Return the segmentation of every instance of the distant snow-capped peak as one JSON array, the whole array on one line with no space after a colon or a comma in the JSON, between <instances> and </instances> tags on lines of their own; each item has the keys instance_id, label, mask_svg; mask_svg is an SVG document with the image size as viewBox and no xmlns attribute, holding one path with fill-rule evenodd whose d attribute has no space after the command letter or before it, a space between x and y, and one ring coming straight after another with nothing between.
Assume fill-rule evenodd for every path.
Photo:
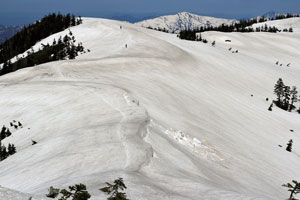
<instances>
[{"instance_id":1,"label":"distant snow-capped peak","mask_svg":"<svg viewBox=\"0 0 300 200\"><path fill-rule=\"evenodd\" d=\"M231 24L237 22L236 20L231 20L219 18L210 17L206 16L201 16L186 12L180 12L180 13L173 15L162 16L157 18L146 20L136 23L138 25L144 27L159 28L168 30L169 32L173 32L177 33L181 30L194 29L199 28L202 26L218 26L224 24Z\"/></svg>"},{"instance_id":2,"label":"distant snow-capped peak","mask_svg":"<svg viewBox=\"0 0 300 200\"><path fill-rule=\"evenodd\" d=\"M262 15L264 17L268 19L275 19L278 14L281 14L275 11L270 11Z\"/></svg>"}]
</instances>

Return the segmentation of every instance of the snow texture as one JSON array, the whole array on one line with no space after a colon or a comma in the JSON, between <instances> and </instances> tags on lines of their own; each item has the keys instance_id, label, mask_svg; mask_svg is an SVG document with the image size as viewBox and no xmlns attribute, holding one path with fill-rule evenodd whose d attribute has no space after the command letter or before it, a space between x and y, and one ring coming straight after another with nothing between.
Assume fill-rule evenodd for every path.
<instances>
[{"instance_id":1,"label":"snow texture","mask_svg":"<svg viewBox=\"0 0 300 200\"><path fill-rule=\"evenodd\" d=\"M176 35L151 30L129 23L103 19L83 18L83 24L70 28L77 40L82 42L84 47L92 51L72 60L57 61L20 70L0 77L0 114L1 124L8 126L12 120L20 121L23 125L22 129L12 130L13 134L4 140L3 144L14 143L18 152L0 163L0 196L0 200L26 200L32 195L38 200L44 199L49 187L63 188L79 183L85 184L92 195L91 200L103 200L107 197L97 189L122 176L128 188L126 192L131 200L249 200L286 199L290 193L280 185L300 178L300 116L295 112L286 112L273 106L273 112L268 111L271 100L275 98L272 88L280 76L287 85L294 85L300 88L300 47L299 33L229 33L211 32L203 33L203 37L209 40L208 44L177 39ZM48 37L33 47L34 49L66 33L66 31ZM292 138L294 142L292 153L285 151L286 144ZM285 20L289 27L291 23L294 29L300 28L298 21ZM211 41L216 41L215 48L210 45ZM232 54L229 48L240 51ZM38 141L33 147L31 140ZM277 60L284 65L276 65Z\"/></svg>"}]
</instances>

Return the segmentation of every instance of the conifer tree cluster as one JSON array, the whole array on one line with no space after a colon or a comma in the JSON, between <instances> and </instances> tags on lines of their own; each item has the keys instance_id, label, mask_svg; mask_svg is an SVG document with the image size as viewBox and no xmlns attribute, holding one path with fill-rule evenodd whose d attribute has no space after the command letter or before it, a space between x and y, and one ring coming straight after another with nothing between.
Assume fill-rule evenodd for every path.
<instances>
[{"instance_id":1,"label":"conifer tree cluster","mask_svg":"<svg viewBox=\"0 0 300 200\"><path fill-rule=\"evenodd\" d=\"M54 188L52 185L48 190L48 194L45 195L49 198L58 198L58 200L86 200L90 199L91 196L87 190L86 185L85 185L81 183L73 186L69 186L69 190L65 189L60 190L62 189ZM99 190L105 193L110 196L106 199L109 200L129 200L125 192L121 192L127 189L127 188L122 178L119 178L115 180L113 184L109 183L106 183L107 186L100 189Z\"/></svg>"},{"instance_id":2,"label":"conifer tree cluster","mask_svg":"<svg viewBox=\"0 0 300 200\"><path fill-rule=\"evenodd\" d=\"M69 188L60 190L61 189L57 189L51 186L49 190L49 192L46 196L50 198L55 198L60 195L60 198L57 200L88 200L91 196L88 192L86 188L86 185L80 183L73 186L69 186Z\"/></svg>"},{"instance_id":3,"label":"conifer tree cluster","mask_svg":"<svg viewBox=\"0 0 300 200\"><path fill-rule=\"evenodd\" d=\"M16 129L21 128L23 128L23 124L19 121L18 122L14 120L11 122L10 121L10 126Z\"/></svg>"},{"instance_id":4,"label":"conifer tree cluster","mask_svg":"<svg viewBox=\"0 0 300 200\"><path fill-rule=\"evenodd\" d=\"M290 112L294 109L295 109L294 103L298 101L298 92L296 86L294 86L291 88L290 86L286 86L281 78L280 77L274 87L274 93L277 97L277 99L275 102L276 105L281 108Z\"/></svg>"},{"instance_id":5,"label":"conifer tree cluster","mask_svg":"<svg viewBox=\"0 0 300 200\"><path fill-rule=\"evenodd\" d=\"M276 33L281 30L279 30L279 29L274 26L273 27L269 26L268 27L266 23L264 26L258 27L255 29L255 32L265 32ZM250 32L254 32L254 29L253 28L249 28L253 30L253 31Z\"/></svg>"},{"instance_id":6,"label":"conifer tree cluster","mask_svg":"<svg viewBox=\"0 0 300 200\"><path fill-rule=\"evenodd\" d=\"M285 28L284 30L283 28L283 32L293 32L293 28L291 26L289 29Z\"/></svg>"},{"instance_id":7,"label":"conifer tree cluster","mask_svg":"<svg viewBox=\"0 0 300 200\"><path fill-rule=\"evenodd\" d=\"M285 19L289 18L300 17L300 14L294 14L289 13L285 14L278 14L275 16L276 17L269 20L276 20Z\"/></svg>"},{"instance_id":8,"label":"conifer tree cluster","mask_svg":"<svg viewBox=\"0 0 300 200\"><path fill-rule=\"evenodd\" d=\"M26 57L17 59L16 63L12 63L9 61L4 63L4 64L0 72L0 76L11 72L17 71L16 70L44 63L54 61L66 59L75 59L78 54L81 53L86 53L86 52L83 46L80 42L76 45L75 44L76 41L74 36L72 32L70 30L68 34L63 37L64 38L60 37L56 42L55 38L50 46L50 44L42 44L42 49L36 52L32 51L34 50L29 50Z\"/></svg>"},{"instance_id":9,"label":"conifer tree cluster","mask_svg":"<svg viewBox=\"0 0 300 200\"><path fill-rule=\"evenodd\" d=\"M169 33L169 32L166 28L162 28L158 27L159 28L153 28L150 26L149 26L146 28L153 30L159 31L167 33Z\"/></svg>"},{"instance_id":10,"label":"conifer tree cluster","mask_svg":"<svg viewBox=\"0 0 300 200\"><path fill-rule=\"evenodd\" d=\"M3 127L0 133L0 161L2 161L8 157L16 153L16 146L15 148L14 144L8 144L8 147L7 147L4 145L2 145L2 140L6 138L7 137L11 136L11 131L10 133L9 129L4 126Z\"/></svg>"},{"instance_id":11,"label":"conifer tree cluster","mask_svg":"<svg viewBox=\"0 0 300 200\"><path fill-rule=\"evenodd\" d=\"M180 31L179 36L180 39L190 40L195 41L199 41L199 39L197 37L197 33L200 33L208 31L228 32L266 32L275 33L281 30L279 30L279 29L274 26L272 27L270 27L265 24L264 26L258 27L255 29L251 27L246 27L242 26L239 24L233 24L229 25L223 24L221 26L215 27L210 26L208 27L201 27L197 29L189 30L184 30Z\"/></svg>"},{"instance_id":12,"label":"conifer tree cluster","mask_svg":"<svg viewBox=\"0 0 300 200\"><path fill-rule=\"evenodd\" d=\"M180 32L178 36L181 40L182 39L194 41L202 41L204 43L208 43L208 41L206 39L202 38L201 32L200 34L198 30L183 30L181 31Z\"/></svg>"},{"instance_id":13,"label":"conifer tree cluster","mask_svg":"<svg viewBox=\"0 0 300 200\"><path fill-rule=\"evenodd\" d=\"M53 13L46 16L40 20L30 25L24 27L22 31L19 32L11 38L7 40L2 44L0 46L0 63L3 63L19 54L23 53L30 48L39 41L53 34L64 30L72 26L78 25L82 23L81 17L77 18L73 15L69 14L65 15Z\"/></svg>"}]
</instances>

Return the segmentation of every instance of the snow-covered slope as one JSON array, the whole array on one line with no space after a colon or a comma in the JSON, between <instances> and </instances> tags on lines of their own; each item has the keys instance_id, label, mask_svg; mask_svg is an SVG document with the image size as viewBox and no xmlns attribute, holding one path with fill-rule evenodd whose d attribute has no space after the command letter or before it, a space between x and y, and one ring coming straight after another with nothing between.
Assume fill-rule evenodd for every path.
<instances>
[{"instance_id":1,"label":"snow-covered slope","mask_svg":"<svg viewBox=\"0 0 300 200\"><path fill-rule=\"evenodd\" d=\"M15 143L18 152L0 163L0 186L22 192L15 195L45 195L50 186L62 188L78 183L85 183L92 196L92 200L103 200L107 197L100 192L99 188L119 177L123 177L128 188L126 192L131 200L163 200L167 199L182 200L224 200L285 199L289 194L281 185L294 179L299 180L300 174L300 115L283 111L275 107L272 112L267 110L274 96L273 87L280 76L287 85L300 86L300 42L298 33L224 33L210 32L202 34L209 42L216 41L216 47L204 43L180 40L174 35L146 29L129 23L102 19L84 18L84 24L70 28L77 40L92 52L81 55L77 59L54 62L21 70L0 77L0 115L1 123L7 125L13 120L21 121L24 128L16 130L12 129L13 135L5 139L3 143ZM285 151L286 144L292 138L294 142L292 153ZM40 42L46 43L64 33L58 33ZM0 198L7 194L7 190L0 189ZM234 54L227 50L231 48L240 52ZM278 61L283 64L282 68L274 64ZM39 142L33 147L31 140ZM286 63L291 63L290 67L286 67ZM231 42L225 42L228 38Z\"/></svg>"},{"instance_id":2,"label":"snow-covered slope","mask_svg":"<svg viewBox=\"0 0 300 200\"><path fill-rule=\"evenodd\" d=\"M175 15L169 15L143 21L136 23L138 25L144 27L159 28L164 29L164 28L170 32L174 32L177 33L181 30L194 29L199 28L202 26L218 26L224 24L231 24L237 21L235 20L231 20L219 18L210 17L206 16L201 16L193 14L186 12L182 12Z\"/></svg>"},{"instance_id":3,"label":"snow-covered slope","mask_svg":"<svg viewBox=\"0 0 300 200\"><path fill-rule=\"evenodd\" d=\"M258 23L251 26L254 28L264 26L267 24L267 26L271 26L271 27L275 26L276 27L280 30L286 29L293 28L293 31L297 33L300 33L300 17L294 17L296 18L291 18L278 20L268 21L260 23Z\"/></svg>"},{"instance_id":4,"label":"snow-covered slope","mask_svg":"<svg viewBox=\"0 0 300 200\"><path fill-rule=\"evenodd\" d=\"M42 200L46 198L40 197L33 197L32 195L23 193L16 191L10 189L4 188L0 186L0 199L3 200Z\"/></svg>"}]
</instances>

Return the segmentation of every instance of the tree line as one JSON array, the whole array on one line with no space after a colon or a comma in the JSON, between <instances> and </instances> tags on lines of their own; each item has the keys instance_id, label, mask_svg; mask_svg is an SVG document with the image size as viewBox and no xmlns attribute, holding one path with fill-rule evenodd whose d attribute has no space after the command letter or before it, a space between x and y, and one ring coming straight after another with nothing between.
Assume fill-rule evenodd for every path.
<instances>
[{"instance_id":1,"label":"tree line","mask_svg":"<svg viewBox=\"0 0 300 200\"><path fill-rule=\"evenodd\" d=\"M268 19L271 20L276 20L285 19L289 18L300 17L300 14L294 14L289 13L285 14L276 14L275 18Z\"/></svg>"},{"instance_id":2,"label":"tree line","mask_svg":"<svg viewBox=\"0 0 300 200\"><path fill-rule=\"evenodd\" d=\"M287 14L285 15L278 15L273 19L269 19L262 16L263 17L254 18L246 20L243 19L238 22L230 24L223 24L219 26L201 26L200 28L184 30L181 30L178 36L181 39L196 41L197 41L197 33L200 33L208 31L229 32L240 32L244 33L249 32L265 32L276 33L282 31L280 30L274 26L269 26L266 24L263 26L258 27L254 29L252 26L254 24L278 19L282 19L294 17L299 17L300 15ZM283 32L293 32L293 31L292 27L288 29L284 29Z\"/></svg>"},{"instance_id":3,"label":"tree line","mask_svg":"<svg viewBox=\"0 0 300 200\"><path fill-rule=\"evenodd\" d=\"M42 44L42 49L36 52L32 49L27 52L27 56L23 58L17 58L17 60L14 64L9 61L11 60L4 62L2 69L0 71L0 75L3 75L24 68L49 62L66 59L75 59L76 56L78 56L78 53L84 53L86 52L84 48L80 42L76 45L75 44L76 41L74 36L72 32L70 30L68 34L63 37L64 38L60 37L56 42L55 38L50 46L50 44Z\"/></svg>"},{"instance_id":4,"label":"tree line","mask_svg":"<svg viewBox=\"0 0 300 200\"><path fill-rule=\"evenodd\" d=\"M153 28L150 26L146 27L148 29L159 31L167 33L169 33L169 32L166 28L162 28L158 27L159 28Z\"/></svg>"},{"instance_id":5,"label":"tree line","mask_svg":"<svg viewBox=\"0 0 300 200\"><path fill-rule=\"evenodd\" d=\"M8 60L24 52L30 48L39 41L53 34L64 30L72 26L78 25L82 23L81 17L77 18L73 15L69 14L65 15L53 13L44 17L40 20L30 25L26 26L19 32L11 38L7 40L2 44L0 46L0 63L3 63Z\"/></svg>"}]
</instances>

